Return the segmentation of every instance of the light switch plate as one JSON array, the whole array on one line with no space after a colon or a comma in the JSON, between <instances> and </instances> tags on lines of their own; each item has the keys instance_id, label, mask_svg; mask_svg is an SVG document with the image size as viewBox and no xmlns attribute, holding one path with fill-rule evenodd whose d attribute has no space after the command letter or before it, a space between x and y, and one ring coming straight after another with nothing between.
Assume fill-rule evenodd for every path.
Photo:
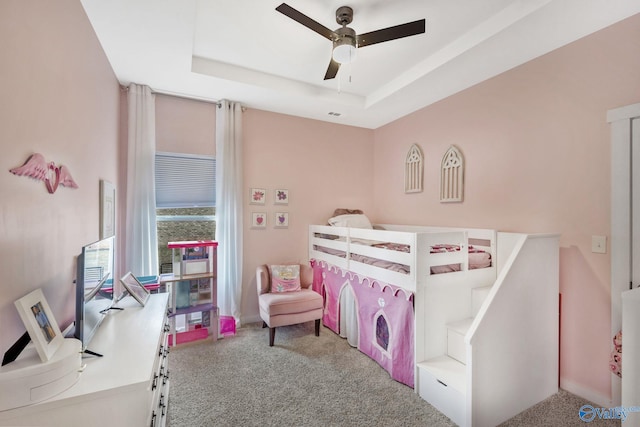
<instances>
[{"instance_id":1,"label":"light switch plate","mask_svg":"<svg viewBox=\"0 0 640 427\"><path fill-rule=\"evenodd\" d=\"M606 245L607 247L606 239L607 241L606 236L592 236L592 252L595 253L602 253L602 254L606 253Z\"/></svg>"}]
</instances>

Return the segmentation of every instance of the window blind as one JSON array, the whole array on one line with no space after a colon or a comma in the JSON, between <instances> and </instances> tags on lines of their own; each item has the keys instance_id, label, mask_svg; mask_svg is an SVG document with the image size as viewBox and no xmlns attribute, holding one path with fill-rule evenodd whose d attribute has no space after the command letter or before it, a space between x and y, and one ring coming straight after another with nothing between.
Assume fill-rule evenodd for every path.
<instances>
[{"instance_id":1,"label":"window blind","mask_svg":"<svg viewBox=\"0 0 640 427\"><path fill-rule=\"evenodd\" d=\"M156 152L155 160L156 207L161 208L215 206L216 186L215 180L216 172L216 163L214 157L182 154Z\"/></svg>"}]
</instances>

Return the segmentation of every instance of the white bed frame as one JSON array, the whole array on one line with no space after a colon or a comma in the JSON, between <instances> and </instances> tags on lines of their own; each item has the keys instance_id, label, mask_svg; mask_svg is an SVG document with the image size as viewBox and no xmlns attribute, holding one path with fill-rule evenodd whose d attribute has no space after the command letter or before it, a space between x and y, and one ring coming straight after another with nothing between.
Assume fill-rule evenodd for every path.
<instances>
[{"instance_id":1,"label":"white bed frame","mask_svg":"<svg viewBox=\"0 0 640 427\"><path fill-rule=\"evenodd\" d=\"M476 280L485 285L489 285L495 281L496 273L495 265L487 269L468 270L468 239L477 239L487 244L474 243L474 246L485 250L491 254L492 260L496 258L495 248L496 234L495 230L479 229L461 229L437 227L407 226L379 224L376 229L322 226L310 226L309 245L309 258L325 261L338 267L416 292L419 281L431 276L432 280L441 275L430 275L431 267L449 264L461 264L462 270L453 274L460 277L469 274L480 276ZM348 254L354 253L410 266L410 274L405 274L366 264L357 261L316 250L316 245L342 251ZM410 249L409 253L373 247L359 242L363 240L395 243L408 245ZM461 245L461 250L457 252L430 254L430 247L435 244ZM334 239L322 237L332 235ZM426 256L417 255L425 252Z\"/></svg>"},{"instance_id":2,"label":"white bed frame","mask_svg":"<svg viewBox=\"0 0 640 427\"><path fill-rule=\"evenodd\" d=\"M504 233L493 230L392 225L380 223L375 230L311 225L309 229L309 258L323 261L351 272L403 288L414 293L415 391L460 426L493 426L503 422L558 391L559 339L559 235ZM348 259L351 253L359 254L408 265L411 274L399 273ZM480 269L468 269L468 247L470 243L491 253L492 267ZM372 247L357 243L359 239L410 245L409 253ZM431 254L430 249L433 244L456 244L461 246L461 251ZM461 271L431 275L431 266L461 264ZM346 258L318 251L317 245L346 252Z\"/></svg>"}]
</instances>

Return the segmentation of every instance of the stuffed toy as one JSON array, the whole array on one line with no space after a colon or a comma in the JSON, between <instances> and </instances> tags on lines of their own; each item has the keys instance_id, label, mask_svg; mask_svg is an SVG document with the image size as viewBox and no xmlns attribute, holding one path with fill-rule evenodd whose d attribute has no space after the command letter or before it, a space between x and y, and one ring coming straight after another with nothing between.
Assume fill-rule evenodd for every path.
<instances>
[{"instance_id":1,"label":"stuffed toy","mask_svg":"<svg viewBox=\"0 0 640 427\"><path fill-rule=\"evenodd\" d=\"M611 372L615 374L619 377L622 377L621 364L622 366L622 332L620 331L613 337L614 348L612 352L611 352L609 365Z\"/></svg>"}]
</instances>

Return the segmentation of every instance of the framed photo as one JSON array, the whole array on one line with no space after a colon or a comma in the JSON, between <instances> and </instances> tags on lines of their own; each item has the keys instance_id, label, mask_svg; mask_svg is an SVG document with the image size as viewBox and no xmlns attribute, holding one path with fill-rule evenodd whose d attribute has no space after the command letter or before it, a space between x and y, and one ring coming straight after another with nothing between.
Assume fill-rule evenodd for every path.
<instances>
[{"instance_id":1,"label":"framed photo","mask_svg":"<svg viewBox=\"0 0 640 427\"><path fill-rule=\"evenodd\" d=\"M252 215L252 222L251 227L255 229L265 229L267 224L267 216L265 212L253 212Z\"/></svg>"},{"instance_id":2,"label":"framed photo","mask_svg":"<svg viewBox=\"0 0 640 427\"><path fill-rule=\"evenodd\" d=\"M289 222L289 213L287 212L276 212L274 215L274 228L288 228Z\"/></svg>"},{"instance_id":3,"label":"framed photo","mask_svg":"<svg viewBox=\"0 0 640 427\"><path fill-rule=\"evenodd\" d=\"M64 339L48 304L43 294L41 289L37 289L19 299L14 303L32 341L42 362L48 362L62 344Z\"/></svg>"},{"instance_id":4,"label":"framed photo","mask_svg":"<svg viewBox=\"0 0 640 427\"><path fill-rule=\"evenodd\" d=\"M266 198L266 189L258 188L251 188L250 191L250 204L263 205L265 204Z\"/></svg>"},{"instance_id":5,"label":"framed photo","mask_svg":"<svg viewBox=\"0 0 640 427\"><path fill-rule=\"evenodd\" d=\"M119 279L125 290L122 297L126 296L126 293L130 294L137 302L144 306L149 297L150 293L138 279L130 272L129 272Z\"/></svg>"},{"instance_id":6,"label":"framed photo","mask_svg":"<svg viewBox=\"0 0 640 427\"><path fill-rule=\"evenodd\" d=\"M289 202L289 191L286 189L276 189L274 193L274 204L287 205Z\"/></svg>"},{"instance_id":7,"label":"framed photo","mask_svg":"<svg viewBox=\"0 0 640 427\"><path fill-rule=\"evenodd\" d=\"M102 239L115 235L115 188L113 184L108 181L100 180L100 239Z\"/></svg>"}]
</instances>

